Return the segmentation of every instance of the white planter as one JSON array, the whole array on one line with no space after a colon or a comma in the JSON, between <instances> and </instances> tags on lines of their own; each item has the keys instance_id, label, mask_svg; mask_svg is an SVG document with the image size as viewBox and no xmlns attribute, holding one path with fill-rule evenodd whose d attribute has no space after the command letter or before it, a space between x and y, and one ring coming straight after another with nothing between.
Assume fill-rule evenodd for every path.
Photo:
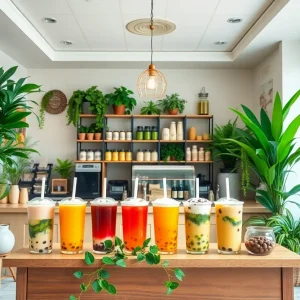
<instances>
[{"instance_id":1,"label":"white planter","mask_svg":"<svg viewBox=\"0 0 300 300\"><path fill-rule=\"evenodd\" d=\"M17 204L19 201L19 193L20 195L19 186L17 185L11 185L9 195L9 203L13 204Z\"/></svg>"},{"instance_id":2,"label":"white planter","mask_svg":"<svg viewBox=\"0 0 300 300\"><path fill-rule=\"evenodd\" d=\"M6 254L12 251L13 248L15 244L15 238L13 234L9 229L9 225L7 224L0 224L0 255Z\"/></svg>"},{"instance_id":3,"label":"white planter","mask_svg":"<svg viewBox=\"0 0 300 300\"><path fill-rule=\"evenodd\" d=\"M220 198L225 197L226 197L226 178L229 178L229 183L230 189L229 187L230 193L230 197L232 198L239 199L237 200L241 199L241 186L240 175L237 173L219 173L217 179L218 184L220 188L219 194Z\"/></svg>"}]
</instances>

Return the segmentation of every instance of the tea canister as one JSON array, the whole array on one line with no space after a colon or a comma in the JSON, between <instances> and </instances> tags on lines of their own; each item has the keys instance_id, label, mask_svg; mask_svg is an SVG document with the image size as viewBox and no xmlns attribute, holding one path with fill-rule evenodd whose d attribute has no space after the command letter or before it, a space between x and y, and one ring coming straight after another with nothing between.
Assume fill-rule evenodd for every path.
<instances>
[{"instance_id":1,"label":"tea canister","mask_svg":"<svg viewBox=\"0 0 300 300\"><path fill-rule=\"evenodd\" d=\"M144 156L144 161L149 161L147 162L151 161L151 153L149 149L147 149L146 151L145 149Z\"/></svg>"},{"instance_id":2,"label":"tea canister","mask_svg":"<svg viewBox=\"0 0 300 300\"><path fill-rule=\"evenodd\" d=\"M208 115L209 113L209 102L207 98L208 98L208 93L205 92L205 87L203 87L198 95L199 99L198 106L198 114L201 115Z\"/></svg>"},{"instance_id":3,"label":"tea canister","mask_svg":"<svg viewBox=\"0 0 300 300\"><path fill-rule=\"evenodd\" d=\"M204 161L205 159L205 157L204 148L200 147L199 152L199 156L198 160L200 161Z\"/></svg>"},{"instance_id":4,"label":"tea canister","mask_svg":"<svg viewBox=\"0 0 300 300\"><path fill-rule=\"evenodd\" d=\"M79 160L82 161L86 161L87 159L87 155L86 150L81 150L79 154Z\"/></svg>"},{"instance_id":5,"label":"tea canister","mask_svg":"<svg viewBox=\"0 0 300 300\"><path fill-rule=\"evenodd\" d=\"M131 131L127 131L126 134L126 140L132 140L132 132Z\"/></svg>"},{"instance_id":6,"label":"tea canister","mask_svg":"<svg viewBox=\"0 0 300 300\"><path fill-rule=\"evenodd\" d=\"M152 126L151 131L151 140L158 140L158 131L156 126Z\"/></svg>"},{"instance_id":7,"label":"tea canister","mask_svg":"<svg viewBox=\"0 0 300 300\"><path fill-rule=\"evenodd\" d=\"M157 150L153 150L151 153L151 161L158 161L158 154Z\"/></svg>"},{"instance_id":8,"label":"tea canister","mask_svg":"<svg viewBox=\"0 0 300 300\"><path fill-rule=\"evenodd\" d=\"M119 135L119 139L121 140L125 140L126 139L126 135L125 131L120 131Z\"/></svg>"},{"instance_id":9,"label":"tea canister","mask_svg":"<svg viewBox=\"0 0 300 300\"><path fill-rule=\"evenodd\" d=\"M119 155L119 161L125 161L126 155L125 154L125 150L121 149L123 150L120 150Z\"/></svg>"},{"instance_id":10,"label":"tea canister","mask_svg":"<svg viewBox=\"0 0 300 300\"><path fill-rule=\"evenodd\" d=\"M112 140L112 132L110 131L106 131L106 140Z\"/></svg>"},{"instance_id":11,"label":"tea canister","mask_svg":"<svg viewBox=\"0 0 300 300\"><path fill-rule=\"evenodd\" d=\"M105 154L105 160L107 161L111 161L112 159L112 154L111 150L107 150Z\"/></svg>"},{"instance_id":12,"label":"tea canister","mask_svg":"<svg viewBox=\"0 0 300 300\"><path fill-rule=\"evenodd\" d=\"M144 132L143 135L144 140L149 140L151 139L151 135L150 126L145 126Z\"/></svg>"},{"instance_id":13,"label":"tea canister","mask_svg":"<svg viewBox=\"0 0 300 300\"><path fill-rule=\"evenodd\" d=\"M119 154L118 150L113 150L112 153L112 161L118 161L119 159Z\"/></svg>"},{"instance_id":14,"label":"tea canister","mask_svg":"<svg viewBox=\"0 0 300 300\"><path fill-rule=\"evenodd\" d=\"M125 160L128 161L132 161L132 152L131 151L127 151L125 154Z\"/></svg>"},{"instance_id":15,"label":"tea canister","mask_svg":"<svg viewBox=\"0 0 300 300\"><path fill-rule=\"evenodd\" d=\"M136 137L137 140L143 140L143 127L141 126L137 126Z\"/></svg>"},{"instance_id":16,"label":"tea canister","mask_svg":"<svg viewBox=\"0 0 300 300\"><path fill-rule=\"evenodd\" d=\"M139 149L137 152L137 155L136 160L139 161L144 161L144 152L143 151Z\"/></svg>"},{"instance_id":17,"label":"tea canister","mask_svg":"<svg viewBox=\"0 0 300 300\"><path fill-rule=\"evenodd\" d=\"M95 150L94 155L94 160L96 161L100 161L101 159L101 151L99 150Z\"/></svg>"},{"instance_id":18,"label":"tea canister","mask_svg":"<svg viewBox=\"0 0 300 300\"><path fill-rule=\"evenodd\" d=\"M87 161L94 161L94 151L91 149L90 148L87 152Z\"/></svg>"},{"instance_id":19,"label":"tea canister","mask_svg":"<svg viewBox=\"0 0 300 300\"><path fill-rule=\"evenodd\" d=\"M192 161L198 161L198 154L197 145L193 145L192 148L192 152L191 150L192 154L191 152L192 157Z\"/></svg>"},{"instance_id":20,"label":"tea canister","mask_svg":"<svg viewBox=\"0 0 300 300\"><path fill-rule=\"evenodd\" d=\"M119 140L120 136L118 131L114 131L112 135L113 140Z\"/></svg>"}]
</instances>

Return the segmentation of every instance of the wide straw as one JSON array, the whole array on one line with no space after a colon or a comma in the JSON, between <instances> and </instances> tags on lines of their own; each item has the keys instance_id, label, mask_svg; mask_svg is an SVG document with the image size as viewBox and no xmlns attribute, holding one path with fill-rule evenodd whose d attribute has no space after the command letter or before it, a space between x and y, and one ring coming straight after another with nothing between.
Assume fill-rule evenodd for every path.
<instances>
[{"instance_id":1,"label":"wide straw","mask_svg":"<svg viewBox=\"0 0 300 300\"><path fill-rule=\"evenodd\" d=\"M138 189L138 180L139 182L138 176L135 180L134 194L134 198L137 199Z\"/></svg>"},{"instance_id":2,"label":"wide straw","mask_svg":"<svg viewBox=\"0 0 300 300\"><path fill-rule=\"evenodd\" d=\"M196 198L199 198L200 194L199 196L199 178L196 178Z\"/></svg>"},{"instance_id":3,"label":"wide straw","mask_svg":"<svg viewBox=\"0 0 300 300\"><path fill-rule=\"evenodd\" d=\"M229 179L227 176L226 181L226 193L227 199L230 199L230 195L229 184Z\"/></svg>"},{"instance_id":4,"label":"wide straw","mask_svg":"<svg viewBox=\"0 0 300 300\"><path fill-rule=\"evenodd\" d=\"M77 177L74 177L73 184L72 199L73 200L75 200L76 187L77 183Z\"/></svg>"},{"instance_id":5,"label":"wide straw","mask_svg":"<svg viewBox=\"0 0 300 300\"><path fill-rule=\"evenodd\" d=\"M43 176L42 181L41 196L42 201L44 199L45 189L45 184L46 178L44 177Z\"/></svg>"},{"instance_id":6,"label":"wide straw","mask_svg":"<svg viewBox=\"0 0 300 300\"><path fill-rule=\"evenodd\" d=\"M107 181L107 178L104 178L103 183L102 197L105 199L106 197Z\"/></svg>"},{"instance_id":7,"label":"wide straw","mask_svg":"<svg viewBox=\"0 0 300 300\"><path fill-rule=\"evenodd\" d=\"M167 189L166 178L163 178L163 185L164 199L168 198L167 197Z\"/></svg>"}]
</instances>

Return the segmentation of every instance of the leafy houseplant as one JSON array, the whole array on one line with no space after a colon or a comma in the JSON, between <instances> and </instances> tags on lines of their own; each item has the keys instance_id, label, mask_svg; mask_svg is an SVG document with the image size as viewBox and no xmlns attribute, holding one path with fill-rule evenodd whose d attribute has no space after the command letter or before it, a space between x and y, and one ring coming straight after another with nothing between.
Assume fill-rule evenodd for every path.
<instances>
[{"instance_id":1,"label":"leafy houseplant","mask_svg":"<svg viewBox=\"0 0 300 300\"><path fill-rule=\"evenodd\" d=\"M110 275L106 268L107 266L126 267L126 260L128 260L123 250L125 246L123 242L120 238L116 237L114 242L115 246L115 251L111 250L111 255L102 257L100 266L97 266L96 270L88 274L85 274L81 271L77 271L73 274L76 278L80 279L87 275L86 283L84 282L80 284L80 289L81 291L78 297L72 295L68 298L71 300L80 300L83 293L87 291L91 286L95 293L97 293L105 291L110 294L116 294L117 290L115 286L107 281ZM174 274L178 281L182 281L185 274L181 269L177 268L174 269L170 268L168 260L161 261L160 253L158 255L158 247L155 245L150 246L148 251L148 246L150 242L150 238L144 241L143 245L137 247L132 251L132 255L136 257L137 262L141 262L143 261L150 265L159 265L164 269L169 279L164 283L167 290L168 295L179 286L179 282L171 280ZM87 265L91 265L95 263L95 258L93 254L89 252L85 252L85 256L84 260ZM107 239L104 243L106 249L113 249L113 242Z\"/></svg>"},{"instance_id":2,"label":"leafy houseplant","mask_svg":"<svg viewBox=\"0 0 300 300\"><path fill-rule=\"evenodd\" d=\"M88 133L88 127L83 126L79 126L78 129L78 136L79 140L85 140L86 136L87 131Z\"/></svg>"},{"instance_id":3,"label":"leafy houseplant","mask_svg":"<svg viewBox=\"0 0 300 300\"><path fill-rule=\"evenodd\" d=\"M87 94L83 91L79 90L75 91L74 90L73 94L69 100L68 104L67 115L68 122L67 125L71 124L71 123L75 126L77 126L77 121L78 123L80 113L82 113L82 104L84 101L85 95Z\"/></svg>"},{"instance_id":4,"label":"leafy houseplant","mask_svg":"<svg viewBox=\"0 0 300 300\"><path fill-rule=\"evenodd\" d=\"M94 135L96 128L95 130L95 125L93 124L88 128L87 135L87 140L92 140L94 139Z\"/></svg>"},{"instance_id":5,"label":"leafy houseplant","mask_svg":"<svg viewBox=\"0 0 300 300\"><path fill-rule=\"evenodd\" d=\"M183 161L185 156L185 154L182 145L176 144L166 143L168 144L163 144L161 147L161 159L165 162L169 161L167 160L172 160Z\"/></svg>"},{"instance_id":6,"label":"leafy houseplant","mask_svg":"<svg viewBox=\"0 0 300 300\"><path fill-rule=\"evenodd\" d=\"M112 93L108 94L105 96L108 100L108 103L113 106L114 112L115 114L119 115L123 115L124 113L129 114L130 114L136 105L137 104L135 99L130 96L133 95L133 92L122 86L119 88L113 88L116 90Z\"/></svg>"},{"instance_id":7,"label":"leafy houseplant","mask_svg":"<svg viewBox=\"0 0 300 300\"><path fill-rule=\"evenodd\" d=\"M57 162L58 164L54 167L54 171L58 173L59 174L61 178L65 179L69 179L73 171L73 166L74 168L72 161L71 161L67 159L65 160L61 160L57 158Z\"/></svg>"},{"instance_id":8,"label":"leafy houseplant","mask_svg":"<svg viewBox=\"0 0 300 300\"><path fill-rule=\"evenodd\" d=\"M179 96L180 95L176 93L169 96L167 94L166 98L158 101L160 106L162 107L162 111L165 113L167 113L167 112L171 115L176 115L179 113L177 112L181 113L183 112L185 107L185 103L187 103L188 102L183 99L180 99Z\"/></svg>"},{"instance_id":9,"label":"leafy houseplant","mask_svg":"<svg viewBox=\"0 0 300 300\"><path fill-rule=\"evenodd\" d=\"M49 103L49 101L53 95L53 91L49 91L43 96L40 107L40 120L39 127L41 130L44 126L45 120L45 111Z\"/></svg>"},{"instance_id":10,"label":"leafy houseplant","mask_svg":"<svg viewBox=\"0 0 300 300\"><path fill-rule=\"evenodd\" d=\"M141 108L141 115L160 115L161 111L159 107L159 104L156 103L151 100L152 101L144 102L146 104L145 106Z\"/></svg>"}]
</instances>

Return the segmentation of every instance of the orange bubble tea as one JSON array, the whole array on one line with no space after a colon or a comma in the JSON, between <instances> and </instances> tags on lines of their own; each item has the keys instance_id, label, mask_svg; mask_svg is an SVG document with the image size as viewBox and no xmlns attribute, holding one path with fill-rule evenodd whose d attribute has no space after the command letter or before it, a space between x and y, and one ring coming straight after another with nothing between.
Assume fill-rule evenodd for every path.
<instances>
[{"instance_id":1,"label":"orange bubble tea","mask_svg":"<svg viewBox=\"0 0 300 300\"><path fill-rule=\"evenodd\" d=\"M85 217L86 211L86 202L79 198L71 199L73 198L64 198L59 204L60 233L61 248L61 252L65 254L73 254L82 253L83 248L84 234Z\"/></svg>"},{"instance_id":2,"label":"orange bubble tea","mask_svg":"<svg viewBox=\"0 0 300 300\"><path fill-rule=\"evenodd\" d=\"M179 210L179 202L173 199L158 199L152 202L153 206L154 223L155 237L155 243L158 247L160 254L173 254L177 253L178 224Z\"/></svg>"}]
</instances>

